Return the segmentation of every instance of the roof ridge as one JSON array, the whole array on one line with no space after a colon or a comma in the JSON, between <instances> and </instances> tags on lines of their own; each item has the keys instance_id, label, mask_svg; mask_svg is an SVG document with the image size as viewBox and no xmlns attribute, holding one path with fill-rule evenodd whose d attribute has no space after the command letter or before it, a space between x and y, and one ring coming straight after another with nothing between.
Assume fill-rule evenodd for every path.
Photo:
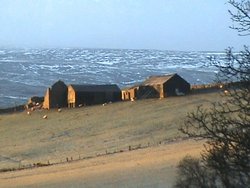
<instances>
[{"instance_id":1,"label":"roof ridge","mask_svg":"<svg viewBox=\"0 0 250 188\"><path fill-rule=\"evenodd\" d=\"M68 85L72 87L73 87L74 90L81 91L103 91L107 90L105 91L110 90L108 91L114 90L112 91L117 90L117 91L121 89L117 86L119 85L114 84L100 85L88 84L82 85L72 84Z\"/></svg>"},{"instance_id":2,"label":"roof ridge","mask_svg":"<svg viewBox=\"0 0 250 188\"><path fill-rule=\"evenodd\" d=\"M176 73L172 73L174 74L161 75L151 76L145 80L142 84L143 85L148 85L161 84L169 80L176 75L178 74Z\"/></svg>"},{"instance_id":3,"label":"roof ridge","mask_svg":"<svg viewBox=\"0 0 250 188\"><path fill-rule=\"evenodd\" d=\"M178 73L174 73L170 74L166 74L160 75L154 75L148 77L159 77L172 76L177 74Z\"/></svg>"},{"instance_id":4,"label":"roof ridge","mask_svg":"<svg viewBox=\"0 0 250 188\"><path fill-rule=\"evenodd\" d=\"M117 86L117 84L70 84L68 85L82 86Z\"/></svg>"}]
</instances>

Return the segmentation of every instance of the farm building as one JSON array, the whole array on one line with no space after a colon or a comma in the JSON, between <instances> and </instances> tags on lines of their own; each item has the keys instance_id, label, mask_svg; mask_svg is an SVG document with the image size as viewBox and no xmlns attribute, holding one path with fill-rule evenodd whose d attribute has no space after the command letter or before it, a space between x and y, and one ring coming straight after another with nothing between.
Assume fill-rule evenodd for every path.
<instances>
[{"instance_id":1,"label":"farm building","mask_svg":"<svg viewBox=\"0 0 250 188\"><path fill-rule=\"evenodd\" d=\"M174 96L183 95L187 94L190 90L190 84L185 80L177 74L171 74L169 75L151 76L138 86L135 86L131 88L123 90L122 93L122 99L125 100L137 99L152 98L165 98L169 96Z\"/></svg>"},{"instance_id":2,"label":"farm building","mask_svg":"<svg viewBox=\"0 0 250 188\"><path fill-rule=\"evenodd\" d=\"M59 80L60 81L58 81L52 85L52 87L47 89L44 97L43 108L46 109L62 107L67 107L67 91L68 93L67 85L63 82Z\"/></svg>"},{"instance_id":3,"label":"farm building","mask_svg":"<svg viewBox=\"0 0 250 188\"><path fill-rule=\"evenodd\" d=\"M122 90L122 100L127 100L140 99L153 98L157 98L159 97L159 93L156 91L154 87L149 86L137 85L139 86L134 86L130 88Z\"/></svg>"},{"instance_id":4,"label":"farm building","mask_svg":"<svg viewBox=\"0 0 250 188\"><path fill-rule=\"evenodd\" d=\"M100 104L110 102L120 101L121 99L121 91L117 85L69 85L68 88L68 107L73 108L71 107L76 107L82 105L87 105Z\"/></svg>"},{"instance_id":5,"label":"farm building","mask_svg":"<svg viewBox=\"0 0 250 188\"><path fill-rule=\"evenodd\" d=\"M130 88L126 88L122 89L121 93L122 91L122 100L128 100L135 99L136 98L136 94L137 86L134 86Z\"/></svg>"}]
</instances>

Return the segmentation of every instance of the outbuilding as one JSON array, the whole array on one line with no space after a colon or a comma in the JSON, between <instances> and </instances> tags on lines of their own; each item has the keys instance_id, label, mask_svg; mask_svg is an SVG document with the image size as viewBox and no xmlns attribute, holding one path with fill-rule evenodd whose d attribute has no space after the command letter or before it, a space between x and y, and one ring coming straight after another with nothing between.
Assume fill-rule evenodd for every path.
<instances>
[{"instance_id":1,"label":"outbuilding","mask_svg":"<svg viewBox=\"0 0 250 188\"><path fill-rule=\"evenodd\" d=\"M127 89L123 89L122 92L122 100L131 100L140 99L153 98L157 98L159 97L159 93L155 90L155 88L151 86L138 85Z\"/></svg>"},{"instance_id":2,"label":"outbuilding","mask_svg":"<svg viewBox=\"0 0 250 188\"><path fill-rule=\"evenodd\" d=\"M126 89L122 91L123 96L123 100L131 100L133 96L134 99L155 98L165 98L171 96L175 96L184 95L190 92L190 84L180 76L179 75L175 73L176 74L163 75L155 76L151 76L138 86L134 86L128 89Z\"/></svg>"},{"instance_id":3,"label":"outbuilding","mask_svg":"<svg viewBox=\"0 0 250 188\"><path fill-rule=\"evenodd\" d=\"M72 108L73 107L77 107L83 105L88 105L101 104L111 102L120 101L121 99L121 91L118 86L113 84L111 85L76 85L72 84L68 86L68 107Z\"/></svg>"},{"instance_id":4,"label":"outbuilding","mask_svg":"<svg viewBox=\"0 0 250 188\"><path fill-rule=\"evenodd\" d=\"M174 74L164 75L156 76L152 76L150 77L141 84L144 86L150 86L154 88L159 94L159 98L165 98L169 96L173 96L184 95L190 92L190 85L187 81L177 74L176 73Z\"/></svg>"},{"instance_id":5,"label":"outbuilding","mask_svg":"<svg viewBox=\"0 0 250 188\"><path fill-rule=\"evenodd\" d=\"M60 80L53 84L51 88L47 88L44 98L43 107L45 109L56 108L67 107L67 94L68 90L67 85L62 81Z\"/></svg>"}]
</instances>

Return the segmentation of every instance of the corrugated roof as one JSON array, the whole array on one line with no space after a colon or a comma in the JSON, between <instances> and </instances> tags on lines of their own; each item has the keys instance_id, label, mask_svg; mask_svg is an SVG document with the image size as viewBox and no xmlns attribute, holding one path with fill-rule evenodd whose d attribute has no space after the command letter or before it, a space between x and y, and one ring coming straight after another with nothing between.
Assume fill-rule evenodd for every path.
<instances>
[{"instance_id":1,"label":"corrugated roof","mask_svg":"<svg viewBox=\"0 0 250 188\"><path fill-rule=\"evenodd\" d=\"M146 85L144 86L149 85L153 85L162 84L166 82L175 75L177 74L170 74L168 75L163 75L155 76L151 76L142 83L141 85Z\"/></svg>"},{"instance_id":2,"label":"corrugated roof","mask_svg":"<svg viewBox=\"0 0 250 188\"><path fill-rule=\"evenodd\" d=\"M79 85L71 84L73 85L69 85L77 92L120 92L120 88L116 85L115 84L107 85Z\"/></svg>"}]
</instances>

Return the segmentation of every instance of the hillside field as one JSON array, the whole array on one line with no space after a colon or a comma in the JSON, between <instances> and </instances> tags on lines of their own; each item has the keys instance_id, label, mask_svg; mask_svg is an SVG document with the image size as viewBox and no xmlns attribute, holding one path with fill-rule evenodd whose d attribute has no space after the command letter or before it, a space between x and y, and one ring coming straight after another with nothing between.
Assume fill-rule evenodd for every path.
<instances>
[{"instance_id":1,"label":"hillside field","mask_svg":"<svg viewBox=\"0 0 250 188\"><path fill-rule=\"evenodd\" d=\"M150 99L131 102L121 102L104 105L99 105L74 109L62 109L61 113L56 110L38 110L29 115L25 112L0 115L0 169L9 168L18 168L24 166L32 166L37 163L44 164L48 164L61 163L56 165L39 168L35 168L19 171L0 173L0 185L6 185L3 187L76 187L117 187L119 184L123 187L169 187L173 184L176 173L175 167L179 160L187 154L194 155L198 155L202 148L202 141L198 142L184 139L184 136L177 130L183 123L187 113L195 109L197 105L209 106L209 102L213 102L221 100L219 93L213 92L214 93L196 94L180 97L174 97L163 99ZM47 119L43 119L43 115L47 115Z\"/></svg>"}]
</instances>

